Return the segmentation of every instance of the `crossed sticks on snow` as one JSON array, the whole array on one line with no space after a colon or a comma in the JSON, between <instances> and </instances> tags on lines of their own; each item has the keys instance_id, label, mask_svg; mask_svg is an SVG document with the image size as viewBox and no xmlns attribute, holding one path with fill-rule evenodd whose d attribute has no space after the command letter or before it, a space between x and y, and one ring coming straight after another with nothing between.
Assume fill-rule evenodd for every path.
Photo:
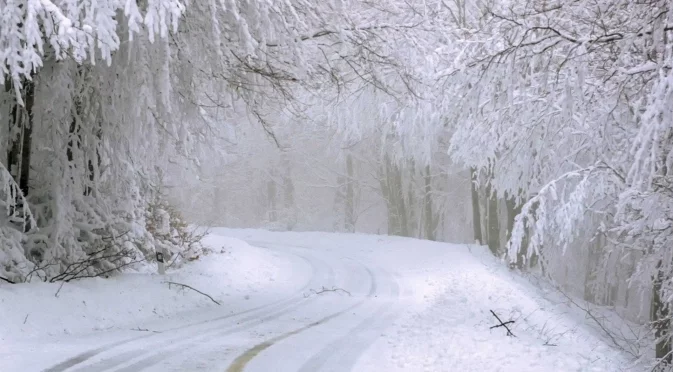
<instances>
[{"instance_id":1,"label":"crossed sticks on snow","mask_svg":"<svg viewBox=\"0 0 673 372\"><path fill-rule=\"evenodd\" d=\"M491 329L500 327L504 327L507 331L507 336L509 336L516 337L507 326L507 324L512 324L516 322L514 320L510 320L506 322L503 322L493 310L489 310L495 318L500 322L500 324L493 326L488 329Z\"/></svg>"}]
</instances>

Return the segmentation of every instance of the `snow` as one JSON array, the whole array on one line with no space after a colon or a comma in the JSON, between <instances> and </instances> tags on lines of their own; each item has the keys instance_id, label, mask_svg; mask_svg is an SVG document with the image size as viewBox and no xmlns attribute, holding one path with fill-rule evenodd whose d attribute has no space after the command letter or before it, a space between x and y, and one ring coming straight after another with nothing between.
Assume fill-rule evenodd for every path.
<instances>
[{"instance_id":1,"label":"snow","mask_svg":"<svg viewBox=\"0 0 673 372\"><path fill-rule=\"evenodd\" d=\"M236 365L251 371L311 371L320 370L407 371L618 371L629 365L628 357L613 349L578 313L508 269L483 247L430 242L406 238L353 234L275 232L216 228L204 241L216 251L162 277L151 273L128 273L108 279L89 279L65 284L55 296L60 284L38 283L0 286L0 357L5 372L41 370L62 362L73 368L51 370L153 370L160 371L203 370L235 370ZM185 283L213 296L223 304L219 307L205 297L188 290L169 289L165 281ZM516 320L510 326L516 337L508 337L504 328L489 329L498 323L489 310L494 310L503 321ZM93 352L81 362L71 359L88 350ZM345 290L314 294L323 287Z\"/></svg>"},{"instance_id":2,"label":"snow","mask_svg":"<svg viewBox=\"0 0 673 372\"><path fill-rule=\"evenodd\" d=\"M262 299L268 299L268 292L280 291L294 280L302 280L302 262L291 262L285 257L249 245L241 240L219 236L208 236L203 241L216 252L203 257L178 270L169 270L164 277L154 274L155 267L145 268L144 272L127 273L107 279L98 278L62 283L31 283L0 286L0 360L11 362L2 367L3 371L23 371L44 367L42 361L31 361L22 353L17 354L16 348L25 352L39 350L42 342L57 344L68 336L75 338L106 333L101 342L127 337L131 333L144 333L135 329L151 329L178 322L193 321L212 316L209 312L216 305L207 298L187 289L171 288L165 282L170 281L189 285L211 295L222 304L230 302L258 304L262 293L267 293ZM18 363L16 369L12 369L11 361ZM37 362L28 369L24 364Z\"/></svg>"},{"instance_id":3,"label":"snow","mask_svg":"<svg viewBox=\"0 0 673 372\"><path fill-rule=\"evenodd\" d=\"M558 301L559 296L544 292L505 267L503 263L491 256L485 247L439 243L404 238L363 235L311 233L274 233L250 230L231 231L223 229L223 233L246 239L281 241L287 244L315 245L331 252L340 251L396 271L400 285L404 290L405 310L395 323L367 350L354 369L358 371L620 371L630 364L628 358L608 346L591 324L577 311ZM505 321L513 319L517 322L510 327L517 338L508 337L502 328L489 330L490 326L498 324L490 313L491 308Z\"/></svg>"},{"instance_id":4,"label":"snow","mask_svg":"<svg viewBox=\"0 0 673 372\"><path fill-rule=\"evenodd\" d=\"M443 279L441 286L445 289L425 311L411 315L399 323L371 348L356 370L361 371L517 371L615 371L618 367L615 361L621 359L619 354L609 348L591 332L583 331L582 325L567 318L563 312L569 310L560 303L560 311L543 298L535 295L536 289L515 281L501 270L477 263L461 265L452 269ZM499 323L490 312L491 308L503 321L516 320L508 326L516 337L508 337L504 328L488 329Z\"/></svg>"}]
</instances>

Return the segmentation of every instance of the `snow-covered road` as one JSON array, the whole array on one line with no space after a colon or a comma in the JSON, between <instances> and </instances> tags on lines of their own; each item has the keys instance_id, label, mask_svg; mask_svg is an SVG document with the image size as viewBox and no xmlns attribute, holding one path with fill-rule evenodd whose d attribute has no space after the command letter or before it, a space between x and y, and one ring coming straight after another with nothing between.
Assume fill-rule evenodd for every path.
<instances>
[{"instance_id":1,"label":"snow-covered road","mask_svg":"<svg viewBox=\"0 0 673 372\"><path fill-rule=\"evenodd\" d=\"M28 338L6 343L0 354L11 355L9 371L209 371L465 371L615 371L626 359L606 346L590 329L585 329L563 310L557 312L526 283L518 282L487 255L471 252L482 248L373 236L308 233L302 234L220 229L214 232L214 245L218 235L235 236L262 250L272 264L260 262L260 267L267 267L269 280L248 291L252 294L215 296L223 305L199 307L157 320L145 319L133 330L118 319L110 330L53 336L41 341ZM517 319L514 329L517 339L488 328L493 324L489 309L494 309L507 319ZM215 289L219 275L215 274L202 279L201 290L210 280ZM181 279L194 282L199 273ZM269 268L274 263L283 269L276 272ZM261 253L254 260L263 260Z\"/></svg>"},{"instance_id":2,"label":"snow-covered road","mask_svg":"<svg viewBox=\"0 0 673 372\"><path fill-rule=\"evenodd\" d=\"M224 311L224 315L170 328L84 352L46 370L51 372L66 371L160 371L223 370L232 371L253 370L266 371L271 364L275 370L297 371L346 370L353 365L362 352L384 328L388 326L399 311L399 287L393 276L383 269L329 254L313 247L304 247L254 242L257 246L283 253L295 261L297 273L306 278L303 286L291 292L269 296L264 304L238 310ZM324 286L328 291L317 293L321 291Z\"/></svg>"}]
</instances>

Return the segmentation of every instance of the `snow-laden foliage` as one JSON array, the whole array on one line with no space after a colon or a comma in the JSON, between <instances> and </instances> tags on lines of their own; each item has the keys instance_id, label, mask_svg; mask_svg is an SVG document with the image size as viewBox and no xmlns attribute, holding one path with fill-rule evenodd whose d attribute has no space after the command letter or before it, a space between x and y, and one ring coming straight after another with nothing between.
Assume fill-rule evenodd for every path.
<instances>
[{"instance_id":1,"label":"snow-laden foliage","mask_svg":"<svg viewBox=\"0 0 673 372\"><path fill-rule=\"evenodd\" d=\"M392 104L385 117L415 117L415 98L427 81L425 52L439 29L432 23L433 15L415 8L420 4L388 0L377 3L353 0L335 0L317 3L300 0L280 2L239 0L186 2L178 1L5 0L0 3L0 81L3 85L0 108L2 142L0 150L8 155L6 166L11 177L1 177L9 218L3 225L4 237L12 241L2 259L0 275L20 281L36 270L46 277L56 277L75 262L95 260L97 265L113 256L120 267L152 256L157 232L147 221L147 210L161 192L161 180L168 163L198 167L210 140L226 136L227 129L217 125L244 109L272 138L279 111L303 116L308 106L345 101L355 92L374 90ZM402 120L385 121L400 129ZM104 267L92 267L92 272L109 270L110 266ZM409 143L402 148L414 149Z\"/></svg>"},{"instance_id":2,"label":"snow-laden foliage","mask_svg":"<svg viewBox=\"0 0 673 372\"><path fill-rule=\"evenodd\" d=\"M482 17L465 28L465 37L459 40L462 52L454 62L443 84L450 90L462 90L462 99L445 106L455 128L450 153L456 160L480 170L490 192L502 199L515 198L520 210L511 228L506 255L513 263L529 260L539 262L544 273L562 284L581 288L586 298L599 303L622 301L622 306L628 307L629 294L635 289L640 299L651 299L652 324L660 341L656 356L670 358L666 350L668 309L671 303L670 289L673 278L669 243L671 210L668 174L671 156L671 44L671 2L662 0L641 2L614 0L598 2L496 2L479 7ZM586 276L576 279L567 276L578 265L587 265ZM582 258L590 262L574 261L568 257ZM591 256L603 257L591 264Z\"/></svg>"},{"instance_id":3,"label":"snow-laden foliage","mask_svg":"<svg viewBox=\"0 0 673 372\"><path fill-rule=\"evenodd\" d=\"M671 1L493 1L433 0L223 1L0 0L0 139L0 206L5 212L0 223L0 276L16 282L34 276L68 279L86 262L86 275L94 275L152 257L157 247L176 254L185 248L185 226L163 198L167 167L187 169L184 174L211 172L210 185L228 176L226 167L253 172L249 179L227 180L226 184L260 196L252 206L228 196L223 188L209 187L211 210L245 208L246 217L275 228L296 229L303 213L323 223L320 209L301 211L300 187L319 189L340 217L324 223L351 232L369 205L360 204L362 195L376 195L386 218L388 233L436 238L449 200L445 182L455 162L470 171L474 237L521 269L532 267L597 304L623 305L625 315L639 322L651 315L660 357L667 352L673 270L669 247L673 206L671 198L673 67ZM304 171L319 182L301 186L292 178ZM177 186L191 191L195 181L178 179ZM182 190L180 205L197 198ZM634 294L643 301L649 305L634 305ZM255 131L239 128L245 122Z\"/></svg>"},{"instance_id":4,"label":"snow-laden foliage","mask_svg":"<svg viewBox=\"0 0 673 372\"><path fill-rule=\"evenodd\" d=\"M143 28L150 42L154 41L156 36L166 38L170 29L177 30L178 21L185 7L179 0L155 1L150 0L140 5L136 1L46 0L33 1L17 0L4 0L0 4L3 14L0 24L0 43L3 47L0 53L0 80L10 79L18 92L22 85L22 79L28 79L42 67L46 59L62 60L69 59L79 62L102 60L109 65L112 63L112 54L120 48L121 42L118 17L118 12L124 15L122 23L128 30L129 40Z\"/></svg>"}]
</instances>

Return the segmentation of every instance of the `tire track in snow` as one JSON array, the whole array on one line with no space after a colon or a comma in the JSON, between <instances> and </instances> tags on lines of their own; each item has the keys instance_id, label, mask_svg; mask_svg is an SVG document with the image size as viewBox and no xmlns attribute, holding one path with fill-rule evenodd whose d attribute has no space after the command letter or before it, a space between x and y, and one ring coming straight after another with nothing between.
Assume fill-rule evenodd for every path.
<instances>
[{"instance_id":1,"label":"tire track in snow","mask_svg":"<svg viewBox=\"0 0 673 372\"><path fill-rule=\"evenodd\" d=\"M350 331L336 340L330 343L301 366L298 372L313 372L324 369L326 365L333 367L328 370L338 371L350 370L353 367L363 351L380 335L380 331L387 325L391 324L398 315L398 311L389 307L396 301L385 301L373 314L361 321ZM390 297L399 298L400 292L398 282L391 275L386 272L390 286Z\"/></svg>"},{"instance_id":2,"label":"tire track in snow","mask_svg":"<svg viewBox=\"0 0 673 372\"><path fill-rule=\"evenodd\" d=\"M100 347L77 355L58 364L48 368L43 372L62 372L75 367L91 359L96 356L111 350L117 347L152 337L158 337L155 333L123 340L109 344ZM227 319L246 314L275 305L281 302L280 301L269 304L262 305L246 310L195 323L169 329L161 332L167 332L186 329L192 327L203 325L218 321ZM130 356L129 353L124 353L125 356ZM133 354L137 354L138 352L134 350Z\"/></svg>"},{"instance_id":3,"label":"tire track in snow","mask_svg":"<svg viewBox=\"0 0 673 372\"><path fill-rule=\"evenodd\" d=\"M197 344L197 341L205 341L212 340L241 331L247 330L271 320L275 320L286 314L290 313L296 309L318 300L318 296L307 297L309 298L304 297L305 300L288 307L284 310L262 319L254 323L230 329L225 332L219 332L206 339L199 337L196 339L192 339L188 345L183 345L183 348L190 348ZM164 349L161 354L156 354L150 357L146 358L120 369L114 370L117 372L134 372L151 367L166 359L166 355L171 353L172 349ZM368 297L373 295L376 291L377 286L374 275L368 268L364 267L370 279L370 285ZM329 267L330 274L329 276L332 283L334 282L334 271L332 267ZM351 310L355 305L338 312L340 314L333 314L334 317ZM326 321L329 319L320 319ZM172 348L174 351L178 348ZM86 371L89 372L88 368Z\"/></svg>"},{"instance_id":4,"label":"tire track in snow","mask_svg":"<svg viewBox=\"0 0 673 372\"><path fill-rule=\"evenodd\" d=\"M148 339L161 339L167 332L191 330L191 328L203 326L230 320L233 318L247 314L261 312L261 314L250 317L245 317L243 321L260 317L273 312L274 309L281 309L286 305L301 299L300 295L312 286L319 278L322 268L319 268L314 258L310 259L306 256L294 253L290 253L308 263L311 268L311 277L303 287L293 296L266 304L257 306L246 310L217 317L193 323L162 330L162 334L151 334L130 338L105 345L98 348L81 353L44 370L44 372L62 372L75 368L99 355L103 354L121 346ZM104 361L117 361L116 366L132 358L143 354L142 350L133 350L125 352L96 363L99 365ZM328 265L328 281L332 281L335 275L332 269ZM91 371L96 364L79 368L75 371ZM163 340L159 343L173 343L169 340ZM114 366L108 366L105 362L106 366L103 370ZM265 312L266 309L271 309L271 311Z\"/></svg>"},{"instance_id":5,"label":"tire track in snow","mask_svg":"<svg viewBox=\"0 0 673 372\"><path fill-rule=\"evenodd\" d=\"M333 313L307 325L286 333L280 335L256 345L238 356L226 370L228 372L239 372L243 371L247 364L252 360L260 353L279 342L307 330L318 326L338 317L364 304L375 295L378 287L376 277L368 267L365 268L369 275L371 280L370 290L366 297L345 309Z\"/></svg>"},{"instance_id":6,"label":"tire track in snow","mask_svg":"<svg viewBox=\"0 0 673 372\"><path fill-rule=\"evenodd\" d=\"M133 372L150 367L166 359L167 355L183 352L200 342L211 340L233 333L252 328L270 320L272 320L292 311L308 302L312 302L314 298L305 298L303 292L313 286L323 278L330 284L336 279L334 269L323 261L313 257L309 258L300 254L292 253L309 261L315 272L326 275L313 275L310 281L304 286L300 292L288 299L279 302L283 303L259 314L254 314L237 320L236 325L228 324L196 334L192 331L187 335L169 340L161 340L150 345L143 345L143 349L152 349L150 350L133 350L125 352L75 370L77 372L105 371L113 369L119 372ZM141 359L132 360L132 359L142 357ZM160 354L157 349L161 350Z\"/></svg>"},{"instance_id":7,"label":"tire track in snow","mask_svg":"<svg viewBox=\"0 0 673 372\"><path fill-rule=\"evenodd\" d=\"M158 371L168 370L175 371L200 370L221 370L226 368L236 356L257 343L265 340L263 334L267 334L267 339L303 326L301 318L307 318L306 323L314 321L318 317L325 314L325 309L336 307L335 311L346 307L363 297L371 290L372 274L367 271L367 267L358 262L346 257L327 259L331 263L337 263L334 267L337 271L337 281L341 288L346 288L356 296L343 297L319 296L318 302L308 303L282 319L278 319L246 332L231 334L224 338L215 340L207 345L198 345L187 359L185 352L182 356L170 357L153 368ZM305 248L293 245L289 247ZM293 322L298 325L292 326Z\"/></svg>"}]
</instances>

